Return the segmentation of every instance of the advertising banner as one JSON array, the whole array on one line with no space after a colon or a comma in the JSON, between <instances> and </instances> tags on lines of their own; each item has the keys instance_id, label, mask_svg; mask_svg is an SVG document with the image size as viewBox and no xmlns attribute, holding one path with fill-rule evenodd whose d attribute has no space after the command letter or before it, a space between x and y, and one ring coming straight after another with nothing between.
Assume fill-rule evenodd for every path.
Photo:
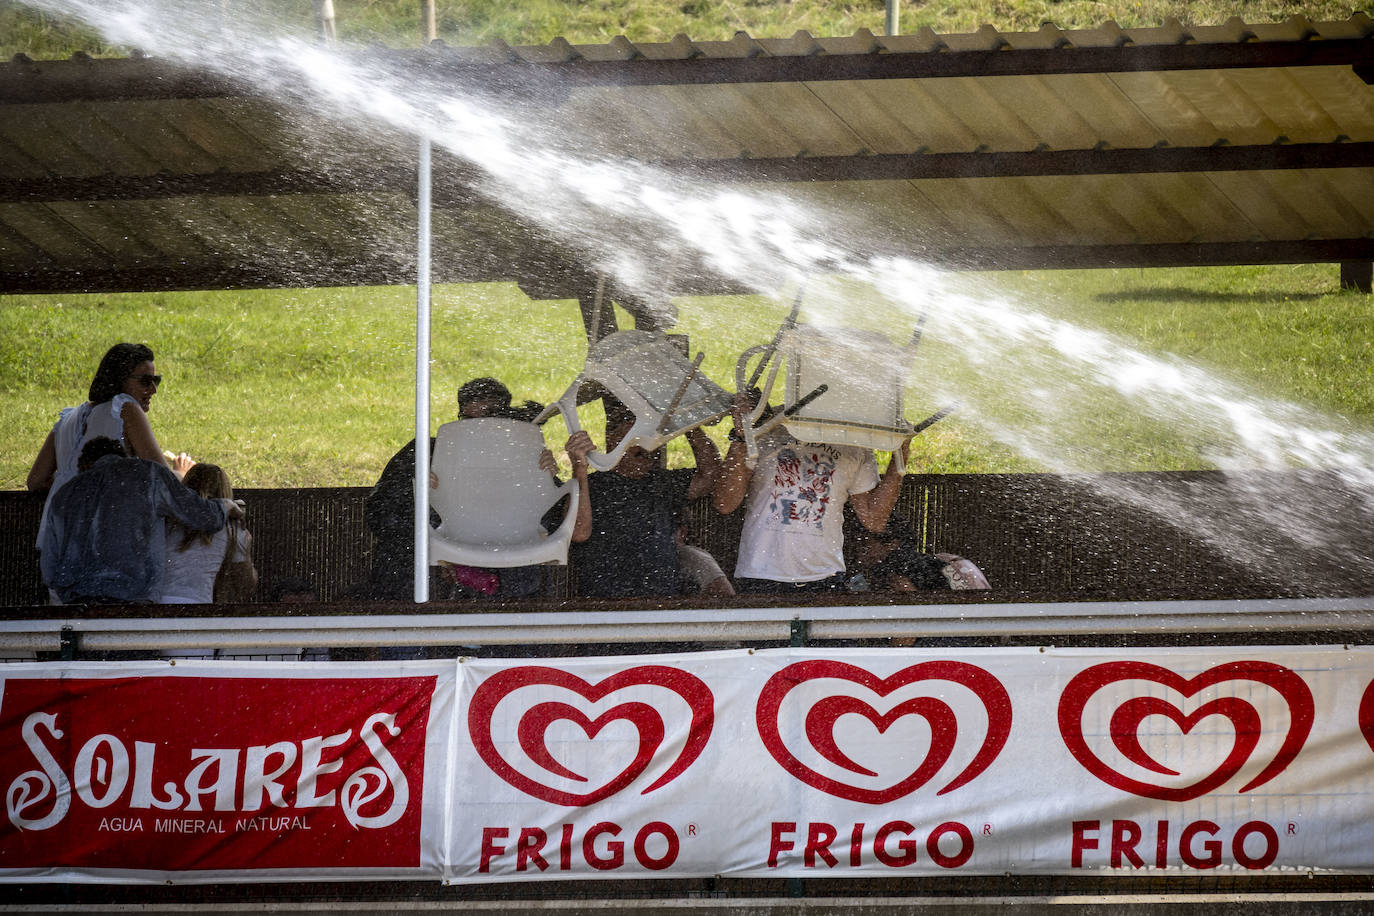
<instances>
[{"instance_id":1,"label":"advertising banner","mask_svg":"<svg viewBox=\"0 0 1374 916\"><path fill-rule=\"evenodd\" d=\"M0 704L0 785L5 791L5 817L0 826L0 874L9 879L188 881L377 876L438 876L439 870L453 696L453 663L370 665L180 661L173 667L164 662L5 666Z\"/></svg>"},{"instance_id":2,"label":"advertising banner","mask_svg":"<svg viewBox=\"0 0 1374 916\"><path fill-rule=\"evenodd\" d=\"M525 663L468 660L461 663L455 772L465 775L452 812L449 877L454 881L707 875L819 877L1029 873L1185 874L1309 870L1374 871L1374 654L1367 650L1242 648L1085 650L965 649L786 650Z\"/></svg>"},{"instance_id":3,"label":"advertising banner","mask_svg":"<svg viewBox=\"0 0 1374 916\"><path fill-rule=\"evenodd\" d=\"M1003 873L1163 875L1374 872L1374 649L1336 647L1238 647L1186 649L886 648L744 650L609 657L357 664L209 662L16 665L0 669L1 880L190 881L403 877L469 882L656 877L884 877Z\"/></svg>"}]
</instances>

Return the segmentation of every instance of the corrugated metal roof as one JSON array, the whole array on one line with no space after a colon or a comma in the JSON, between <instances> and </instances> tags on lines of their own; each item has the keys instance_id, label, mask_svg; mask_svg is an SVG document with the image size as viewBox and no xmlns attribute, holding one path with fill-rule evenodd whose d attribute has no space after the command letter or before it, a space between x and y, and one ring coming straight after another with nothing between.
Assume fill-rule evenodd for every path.
<instances>
[{"instance_id":1,"label":"corrugated metal roof","mask_svg":"<svg viewBox=\"0 0 1374 916\"><path fill-rule=\"evenodd\" d=\"M1093 30L938 35L811 37L633 44L622 38L603 45L459 48L364 52L423 78L520 98L523 85L541 87L540 120L559 138L590 154L629 159L801 200L845 220L861 246L973 268L1374 259L1374 22L1361 13L1344 22L1255 24L1122 30L1110 23ZM210 73L151 59L0 63L0 292L410 282L413 276L413 140L403 136L382 140ZM445 161L436 175L436 279L516 280L550 295L586 285L577 254L473 190L471 168ZM727 288L685 257L671 286L695 293Z\"/></svg>"}]
</instances>

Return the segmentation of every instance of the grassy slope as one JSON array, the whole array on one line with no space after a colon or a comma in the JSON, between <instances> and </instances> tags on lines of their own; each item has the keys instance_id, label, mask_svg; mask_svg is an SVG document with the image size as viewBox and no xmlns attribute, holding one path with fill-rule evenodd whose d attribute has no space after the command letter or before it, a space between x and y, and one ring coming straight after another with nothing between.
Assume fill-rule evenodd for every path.
<instances>
[{"instance_id":1,"label":"grassy slope","mask_svg":"<svg viewBox=\"0 0 1374 916\"><path fill-rule=\"evenodd\" d=\"M154 403L152 420L165 446L223 463L242 486L363 485L371 482L394 449L410 438L413 413L413 292L405 288L63 297L0 297L0 388L9 435L0 450L0 488L20 488L29 463L58 409L80 400L101 351L116 339L142 340L152 345L167 381ZM1368 368L1374 329L1374 297L1337 292L1333 266L994 274L974 279L992 293L1003 289L1026 296L1048 313L1118 334L1153 352L1170 351L1194 360L1258 393L1293 400L1374 428L1374 386ZM452 417L456 385L473 376L494 373L506 380L518 398L553 399L573 379L585 354L574 302L530 302L512 285L440 287L436 292L433 337L433 410L436 423ZM736 353L768 338L784 306L770 301L739 299L679 301L679 326L707 356L706 375L729 386ZM1080 434L1084 460L1107 469L1198 467L1192 444L1122 413L1105 416ZM1037 466L994 446L970 419L955 417L918 440L918 464L939 472L1030 470ZM942 365L940 325L959 316L934 315L928 328L922 366ZM919 372L910 413L924 411ZM584 408L583 423L599 430L599 416ZM558 444L566 434L554 421L548 438Z\"/></svg>"}]
</instances>

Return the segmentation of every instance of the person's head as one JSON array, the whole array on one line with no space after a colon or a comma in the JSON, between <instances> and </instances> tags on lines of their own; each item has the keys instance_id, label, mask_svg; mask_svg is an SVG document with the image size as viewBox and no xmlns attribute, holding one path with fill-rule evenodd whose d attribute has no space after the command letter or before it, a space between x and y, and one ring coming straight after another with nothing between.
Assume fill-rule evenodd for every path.
<instances>
[{"instance_id":1,"label":"person's head","mask_svg":"<svg viewBox=\"0 0 1374 916\"><path fill-rule=\"evenodd\" d=\"M909 545L902 544L895 549L875 567L872 578L872 587L878 590L893 591L947 590L952 586L942 572L945 562L936 557L920 553Z\"/></svg>"},{"instance_id":2,"label":"person's head","mask_svg":"<svg viewBox=\"0 0 1374 916\"><path fill-rule=\"evenodd\" d=\"M663 448L650 452L637 445L631 445L623 452L619 461L614 469L615 473L628 478L637 479L645 477L663 464L664 452ZM611 422L611 415L609 410L606 434L606 452L613 452L630 432L634 424L633 414L621 419L612 427Z\"/></svg>"},{"instance_id":3,"label":"person's head","mask_svg":"<svg viewBox=\"0 0 1374 916\"><path fill-rule=\"evenodd\" d=\"M182 482L191 490L204 497L212 499L233 499L233 493L230 481L226 473L217 465L206 463L196 463L186 473Z\"/></svg>"},{"instance_id":4,"label":"person's head","mask_svg":"<svg viewBox=\"0 0 1374 916\"><path fill-rule=\"evenodd\" d=\"M102 458L108 455L113 455L125 457L126 453L123 446L119 441L106 437L95 437L87 442L83 447L78 459L78 470L82 472L86 471Z\"/></svg>"},{"instance_id":5,"label":"person's head","mask_svg":"<svg viewBox=\"0 0 1374 916\"><path fill-rule=\"evenodd\" d=\"M144 344L119 343L109 349L100 362L88 391L88 400L94 404L105 403L122 393L131 395L147 412L153 394L157 391L161 379L156 374L153 351Z\"/></svg>"},{"instance_id":6,"label":"person's head","mask_svg":"<svg viewBox=\"0 0 1374 916\"><path fill-rule=\"evenodd\" d=\"M498 415L510 408L512 394L500 381L489 377L482 377L471 380L460 387L457 396L459 408L460 418L472 418Z\"/></svg>"}]
</instances>

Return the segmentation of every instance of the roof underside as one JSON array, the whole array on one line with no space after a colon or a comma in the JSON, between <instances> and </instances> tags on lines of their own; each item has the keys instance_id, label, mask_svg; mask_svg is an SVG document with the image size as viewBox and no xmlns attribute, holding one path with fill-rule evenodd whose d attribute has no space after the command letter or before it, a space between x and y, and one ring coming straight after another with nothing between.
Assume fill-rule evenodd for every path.
<instances>
[{"instance_id":1,"label":"roof underside","mask_svg":"<svg viewBox=\"0 0 1374 916\"><path fill-rule=\"evenodd\" d=\"M521 87L540 86L535 115L552 137L586 155L643 162L701 183L759 189L841 221L860 251L921 257L959 268L989 269L1368 260L1374 255L1374 24L1363 14L1343 23L1230 24L1212 29L1095 30L949 36L814 38L630 45L451 48L366 53L456 87L499 87L530 118ZM149 59L0 63L0 293L411 283L415 275L415 139L377 136L208 73ZM535 296L574 296L587 285L586 257L488 194L473 166L441 156L435 172L434 276L437 281L518 281ZM670 269L669 288L679 292L721 292L736 287L684 253Z\"/></svg>"}]
</instances>

